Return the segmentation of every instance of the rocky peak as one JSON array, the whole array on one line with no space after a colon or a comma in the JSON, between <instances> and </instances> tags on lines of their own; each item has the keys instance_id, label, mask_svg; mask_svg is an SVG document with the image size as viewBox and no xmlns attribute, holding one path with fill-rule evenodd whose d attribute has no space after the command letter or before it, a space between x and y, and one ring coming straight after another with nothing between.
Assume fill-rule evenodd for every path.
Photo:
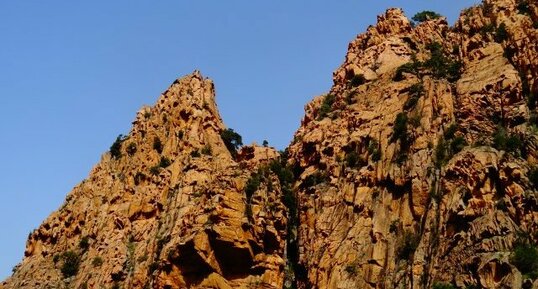
<instances>
[{"instance_id":1,"label":"rocky peak","mask_svg":"<svg viewBox=\"0 0 538 289\"><path fill-rule=\"evenodd\" d=\"M163 152L176 156L178 152L178 146L195 151L205 147L214 148L217 156L222 157L226 156L230 157L220 137L221 132L225 127L216 106L214 85L212 81L203 77L198 70L191 74L176 80L159 98L153 107L144 107L138 112L131 131L129 137L135 139L143 139L147 137L168 140L163 145ZM147 134L150 130L153 135Z\"/></svg>"},{"instance_id":2,"label":"rocky peak","mask_svg":"<svg viewBox=\"0 0 538 289\"><path fill-rule=\"evenodd\" d=\"M373 35L377 34L382 35L388 38L389 37L395 35L399 35L407 33L411 30L411 23L409 19L405 16L403 10L398 8L391 8L386 10L385 14L377 16L377 22L375 26L370 26L367 30L366 34L370 34Z\"/></svg>"},{"instance_id":3,"label":"rocky peak","mask_svg":"<svg viewBox=\"0 0 538 289\"><path fill-rule=\"evenodd\" d=\"M217 129L224 127L216 106L214 85L212 81L202 76L198 70L191 74L175 80L171 86L159 97L154 107L145 107L138 112L134 124L142 123L146 120L152 121L151 115L159 115L164 118L165 115L172 116L176 126L180 124L186 123L193 118L197 118L214 123Z\"/></svg>"},{"instance_id":4,"label":"rocky peak","mask_svg":"<svg viewBox=\"0 0 538 289\"><path fill-rule=\"evenodd\" d=\"M71 191L64 205L31 234L23 261L0 288L119 288L354 288L538 288L538 260L527 258L538 254L538 139L536 132L538 81L538 6L533 1L489 0L463 11L455 26L450 28L443 16L412 25L400 9L390 9L351 43L343 64L333 74L334 85L327 94L318 96L305 106L305 115L288 149L279 155L273 148L251 145L231 154L221 135L225 127L216 108L213 83L196 72L174 82L153 107L145 107L138 113L130 134L119 139L85 180Z\"/></svg>"},{"instance_id":5,"label":"rocky peak","mask_svg":"<svg viewBox=\"0 0 538 289\"><path fill-rule=\"evenodd\" d=\"M530 237L535 231L536 214L525 206L533 206L537 191L527 178L536 164L532 114L536 116L536 57L538 38L536 5L530 1L486 1L463 12L455 27L449 27L445 18L429 19L413 27L400 10L391 9L378 18L378 23L352 41L343 64L334 73L334 85L326 95L317 97L305 107L305 116L289 148L291 163L298 167L299 237L299 267L306 270L299 282L301 288L429 288L436 284L450 283L459 288L474 286L489 288L521 288L523 281L517 267L509 261L520 231ZM502 143L508 139L515 145L510 148Z\"/></svg>"},{"instance_id":6,"label":"rocky peak","mask_svg":"<svg viewBox=\"0 0 538 289\"><path fill-rule=\"evenodd\" d=\"M280 288L283 281L284 255L287 217L285 207L281 201L279 179L268 169L269 163L278 159L279 155L272 147L244 146L238 156L230 151L221 136L225 127L216 107L213 82L196 72L175 81L160 97L154 107L144 107L138 113L128 136L118 138L111 149L91 171L89 177L73 189L60 209L52 214L29 237L24 259L12 277L3 283L0 288L52 288L68 286L75 288L121 287L126 288L206 288L210 287L229 288L251 284L261 284L266 288Z\"/></svg>"},{"instance_id":7,"label":"rocky peak","mask_svg":"<svg viewBox=\"0 0 538 289\"><path fill-rule=\"evenodd\" d=\"M387 72L393 72L395 68L409 61L413 54L420 58L424 56L425 45L434 41L442 43L448 31L448 25L444 17L423 22L418 25L414 29L412 22L406 17L401 9L392 8L387 10L385 14L378 16L378 21L376 25L368 27L365 33L360 34L349 45L348 51L343 65L333 73L334 86L332 90L339 89L345 89L353 77L359 75L367 80L374 80L380 77Z\"/></svg>"}]
</instances>

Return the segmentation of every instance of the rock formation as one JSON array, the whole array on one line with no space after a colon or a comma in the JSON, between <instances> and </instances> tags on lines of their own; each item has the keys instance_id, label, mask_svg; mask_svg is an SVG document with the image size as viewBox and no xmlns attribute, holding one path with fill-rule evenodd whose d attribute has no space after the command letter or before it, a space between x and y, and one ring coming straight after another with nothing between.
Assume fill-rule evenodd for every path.
<instances>
[{"instance_id":1,"label":"rock formation","mask_svg":"<svg viewBox=\"0 0 538 289\"><path fill-rule=\"evenodd\" d=\"M531 96L538 95L537 82L538 5L528 3L522 12L521 1L486 1L482 4L464 11L454 27L449 27L444 18L430 19L414 27L399 9L391 9L378 18L378 23L352 41L344 63L334 74L334 85L327 95L318 97L306 106L306 114L290 148L290 160L301 167L298 181L299 227L299 267L302 271L298 281L301 288L429 288L434 285L450 284L461 288L522 288L522 275L509 259L521 233L535 244L538 221L536 188L529 180L529 174L536 162L535 101Z\"/></svg>"},{"instance_id":2,"label":"rock formation","mask_svg":"<svg viewBox=\"0 0 538 289\"><path fill-rule=\"evenodd\" d=\"M334 84L328 94L314 98L305 108L305 116L288 149L280 153L269 147L244 146L237 152L238 140L232 143L225 136L226 130L215 105L213 83L196 72L174 82L153 106L139 110L130 133L118 139L86 179L68 194L65 204L29 236L24 259L0 288L449 288L538 288L538 163L537 105L538 80L538 2L519 0L486 0L481 4L465 10L452 28L443 17L432 16L415 25L398 9L390 9L373 25L351 42L343 65L334 72Z\"/></svg>"},{"instance_id":3,"label":"rock formation","mask_svg":"<svg viewBox=\"0 0 538 289\"><path fill-rule=\"evenodd\" d=\"M61 209L51 215L29 238L24 260L2 288L64 288L64 284L69 284L69 288L189 288L232 288L257 284L266 288L282 288L284 252L287 218L285 209L280 200L280 190L277 179L269 174L268 179L274 178L274 184L270 189L263 182L247 200L243 191L252 171L278 157L277 153L271 148L244 147L242 151L251 151L236 163L220 136L224 126L215 105L213 83L196 72L175 82L159 99L154 107L146 107L139 111L128 136L117 139L121 149L114 155L107 153L86 179L70 193ZM74 255L78 269L76 273L64 272L69 270L68 254Z\"/></svg>"}]
</instances>

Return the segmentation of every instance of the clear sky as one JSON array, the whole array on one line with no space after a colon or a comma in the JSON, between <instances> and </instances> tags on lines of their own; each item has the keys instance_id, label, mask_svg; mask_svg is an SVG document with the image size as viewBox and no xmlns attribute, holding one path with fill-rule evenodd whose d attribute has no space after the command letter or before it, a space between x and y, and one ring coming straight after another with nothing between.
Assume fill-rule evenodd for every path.
<instances>
[{"instance_id":1,"label":"clear sky","mask_svg":"<svg viewBox=\"0 0 538 289\"><path fill-rule=\"evenodd\" d=\"M27 235L51 213L59 207L72 187L86 177L92 167L120 133L127 134L137 110L144 104L153 104L159 95L177 78L197 69L215 81L219 108L226 125L233 128L242 135L245 143L267 141L280 149L285 148L300 123L304 104L314 96L326 92L332 84L332 72L342 63L349 42L376 20L376 16L390 7L402 7L409 17L422 10L433 10L449 17L450 23L454 22L461 9L477 2L469 0L445 0L369 1L349 0L327 1L316 0L306 1L248 1L118 0L70 1L14 0L0 3L0 168L0 281L11 274L11 268L22 259Z\"/></svg>"}]
</instances>

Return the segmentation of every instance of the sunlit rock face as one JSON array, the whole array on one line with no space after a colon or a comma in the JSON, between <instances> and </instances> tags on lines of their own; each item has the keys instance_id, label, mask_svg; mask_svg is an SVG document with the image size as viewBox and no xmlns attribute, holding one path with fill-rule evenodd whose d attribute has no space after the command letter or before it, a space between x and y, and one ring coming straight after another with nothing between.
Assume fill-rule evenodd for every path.
<instances>
[{"instance_id":1,"label":"sunlit rock face","mask_svg":"<svg viewBox=\"0 0 538 289\"><path fill-rule=\"evenodd\" d=\"M69 193L64 204L28 237L24 259L0 288L400 288L538 288L538 261L534 255L538 238L538 138L536 133L538 84L538 5L533 1L485 0L482 4L466 9L452 28L443 17L427 17L417 24L409 20L400 9L390 9L351 43L343 64L333 74L334 87L325 95L318 96L305 106L305 114L290 146L283 153L266 146L248 145L236 152L223 133L227 130L216 107L213 83L198 72L176 80L158 99L156 105L140 109L127 136L120 137L85 179Z\"/></svg>"},{"instance_id":2,"label":"sunlit rock face","mask_svg":"<svg viewBox=\"0 0 538 289\"><path fill-rule=\"evenodd\" d=\"M304 108L306 113L290 147L290 162L301 168L297 183L299 209L298 244L300 273L298 281L300 288L429 288L434 285L448 284L460 288L532 288L532 280L515 266L513 249L522 243L536 244L538 218L535 186L528 180L536 163L535 104L528 96L538 95L537 81L538 6L530 0L524 12L519 1L486 1L481 5L464 10L454 27L449 27L444 18L430 19L414 26L399 9L391 9L379 17L377 23L350 43L344 63L334 72L334 85L327 95L317 97Z\"/></svg>"},{"instance_id":3,"label":"sunlit rock face","mask_svg":"<svg viewBox=\"0 0 538 289\"><path fill-rule=\"evenodd\" d=\"M145 107L138 112L130 133L119 141L121 145L118 154L106 153L87 178L70 192L64 205L32 233L28 241L24 259L12 277L2 284L3 288L88 288L110 288L114 286L125 288L231 288L258 284L266 288L282 288L287 217L285 208L280 201L280 189L277 178L271 174L266 179L274 181L269 189L267 181L259 185L247 202L244 187L251 174L278 157L278 153L270 148L251 146L242 148L249 154L240 152L241 160L235 161L221 138L221 133L225 128L216 107L213 83L196 72L175 81L160 97L154 107ZM73 252L79 260L77 274L63 274L65 252Z\"/></svg>"}]
</instances>

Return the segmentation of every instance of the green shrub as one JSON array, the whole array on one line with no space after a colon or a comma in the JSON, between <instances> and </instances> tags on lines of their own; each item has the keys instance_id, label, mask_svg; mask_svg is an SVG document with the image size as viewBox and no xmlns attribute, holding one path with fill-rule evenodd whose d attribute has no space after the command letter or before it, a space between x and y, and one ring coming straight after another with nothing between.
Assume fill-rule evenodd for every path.
<instances>
[{"instance_id":1,"label":"green shrub","mask_svg":"<svg viewBox=\"0 0 538 289\"><path fill-rule=\"evenodd\" d=\"M462 66L463 68L461 61L457 61L445 56L442 45L437 42L432 42L425 47L431 52L430 58L423 62L418 61L415 55L412 56L412 61L398 67L393 78L394 81L399 81L404 80L403 73L411 73L419 76L420 69L425 69L430 72L431 75L436 78L445 78L450 81L455 81L460 77Z\"/></svg>"},{"instance_id":2,"label":"green shrub","mask_svg":"<svg viewBox=\"0 0 538 289\"><path fill-rule=\"evenodd\" d=\"M84 251L86 251L89 247L90 243L89 245L89 238L88 236L84 236L84 238L83 236L79 242L79 248L83 250Z\"/></svg>"},{"instance_id":3,"label":"green shrub","mask_svg":"<svg viewBox=\"0 0 538 289\"><path fill-rule=\"evenodd\" d=\"M63 263L61 268L61 272L65 278L71 277L76 275L78 273L80 261L80 257L79 256L76 252L72 251L68 251L64 253L63 253L62 257Z\"/></svg>"},{"instance_id":4,"label":"green shrub","mask_svg":"<svg viewBox=\"0 0 538 289\"><path fill-rule=\"evenodd\" d=\"M412 17L412 20L419 23L429 20L436 19L442 17L441 15L435 12L426 10L427 11L423 11L416 14Z\"/></svg>"},{"instance_id":5,"label":"green shrub","mask_svg":"<svg viewBox=\"0 0 538 289\"><path fill-rule=\"evenodd\" d=\"M376 162L380 160L382 156L381 150L377 149L372 153L371 157L372 155L372 161Z\"/></svg>"},{"instance_id":6,"label":"green shrub","mask_svg":"<svg viewBox=\"0 0 538 289\"><path fill-rule=\"evenodd\" d=\"M522 140L517 135L511 134L508 138L506 142L506 150L513 153L518 156L522 155L524 149L524 145Z\"/></svg>"},{"instance_id":7,"label":"green shrub","mask_svg":"<svg viewBox=\"0 0 538 289\"><path fill-rule=\"evenodd\" d=\"M205 155L212 155L212 150L210 145L208 144L206 145L202 148L201 153Z\"/></svg>"},{"instance_id":8,"label":"green shrub","mask_svg":"<svg viewBox=\"0 0 538 289\"><path fill-rule=\"evenodd\" d=\"M399 242L399 244L397 250L397 256L399 260L410 260L419 244L419 238L418 234L415 233L410 231L405 231L402 236Z\"/></svg>"},{"instance_id":9,"label":"green shrub","mask_svg":"<svg viewBox=\"0 0 538 289\"><path fill-rule=\"evenodd\" d=\"M148 258L149 258L147 254L142 256L141 256L137 258L137 262L142 263L148 260Z\"/></svg>"},{"instance_id":10,"label":"green shrub","mask_svg":"<svg viewBox=\"0 0 538 289\"><path fill-rule=\"evenodd\" d=\"M328 177L324 174L320 172L316 172L306 177L303 183L303 186L306 187L310 187L315 186L319 184L324 183L328 181Z\"/></svg>"},{"instance_id":11,"label":"green shrub","mask_svg":"<svg viewBox=\"0 0 538 289\"><path fill-rule=\"evenodd\" d=\"M154 140L153 145L153 149L155 149L159 154L162 153L163 149L163 146L161 140L157 137L155 137Z\"/></svg>"},{"instance_id":12,"label":"green shrub","mask_svg":"<svg viewBox=\"0 0 538 289\"><path fill-rule=\"evenodd\" d=\"M392 233L397 233L398 229L398 223L400 223L396 220L392 221L389 227L389 232Z\"/></svg>"},{"instance_id":13,"label":"green shrub","mask_svg":"<svg viewBox=\"0 0 538 289\"><path fill-rule=\"evenodd\" d=\"M249 221L250 223L250 220L253 220L253 215L252 206L249 201L249 203L246 204L245 211L245 215Z\"/></svg>"},{"instance_id":14,"label":"green shrub","mask_svg":"<svg viewBox=\"0 0 538 289\"><path fill-rule=\"evenodd\" d=\"M433 54L441 54L441 56L443 52L443 48L442 45L438 42L435 41L431 42L426 45L426 49L427 49Z\"/></svg>"},{"instance_id":15,"label":"green shrub","mask_svg":"<svg viewBox=\"0 0 538 289\"><path fill-rule=\"evenodd\" d=\"M531 11L531 9L529 5L528 1L524 0L520 1L519 1L516 7L517 7L518 13L521 14L530 15Z\"/></svg>"},{"instance_id":16,"label":"green shrub","mask_svg":"<svg viewBox=\"0 0 538 289\"><path fill-rule=\"evenodd\" d=\"M261 175L257 173L253 173L250 178L247 182L245 186L245 193L248 201L250 201L251 198L254 193L258 190L261 183Z\"/></svg>"},{"instance_id":17,"label":"green shrub","mask_svg":"<svg viewBox=\"0 0 538 289\"><path fill-rule=\"evenodd\" d=\"M159 167L164 168L165 168L171 165L171 160L169 158L162 156L159 163Z\"/></svg>"},{"instance_id":18,"label":"green shrub","mask_svg":"<svg viewBox=\"0 0 538 289\"><path fill-rule=\"evenodd\" d=\"M455 124L451 124L446 128L435 149L435 163L437 167L440 167L448 162L453 156L461 151L464 147L468 146L468 144L463 136L456 136L456 133L459 127Z\"/></svg>"},{"instance_id":19,"label":"green shrub","mask_svg":"<svg viewBox=\"0 0 538 289\"><path fill-rule=\"evenodd\" d=\"M272 160L269 164L269 169L278 177L280 184L282 193L281 196L281 200L288 210L288 240L290 240L293 228L297 223L297 202L296 195L293 189L293 185L296 181L295 174L300 175L300 169L297 165L295 168L296 172L292 171L292 165L288 166L287 163L289 156L288 150L287 149L283 151L279 151L280 155L279 159Z\"/></svg>"},{"instance_id":20,"label":"green shrub","mask_svg":"<svg viewBox=\"0 0 538 289\"><path fill-rule=\"evenodd\" d=\"M532 168L531 169L528 174L528 178L529 180L537 191L538 189L538 167L536 166Z\"/></svg>"},{"instance_id":21,"label":"green shrub","mask_svg":"<svg viewBox=\"0 0 538 289\"><path fill-rule=\"evenodd\" d=\"M403 113L399 113L396 117L394 124L393 131L393 133L391 137L391 141L393 141L400 140L402 143L407 141L408 136L407 131L407 125L408 119L407 114Z\"/></svg>"},{"instance_id":22,"label":"green shrub","mask_svg":"<svg viewBox=\"0 0 538 289\"><path fill-rule=\"evenodd\" d=\"M418 82L420 83L416 83L411 86L410 86L409 90L409 94L411 95L422 96L424 93L424 87L422 82Z\"/></svg>"},{"instance_id":23,"label":"green shrub","mask_svg":"<svg viewBox=\"0 0 538 289\"><path fill-rule=\"evenodd\" d=\"M135 185L139 185L141 182L145 180L146 176L141 172L137 172L134 177L134 181Z\"/></svg>"},{"instance_id":24,"label":"green shrub","mask_svg":"<svg viewBox=\"0 0 538 289\"><path fill-rule=\"evenodd\" d=\"M446 143L444 139L440 138L440 139L435 149L435 163L438 168L439 168L445 164L447 159L447 147Z\"/></svg>"},{"instance_id":25,"label":"green shrub","mask_svg":"<svg viewBox=\"0 0 538 289\"><path fill-rule=\"evenodd\" d=\"M456 81L460 76L462 65L461 61L454 61L444 55L442 45L437 42L433 42L429 44L428 43L427 48L431 52L430 58L423 63L423 67L431 72L432 76L436 78L445 78L450 81Z\"/></svg>"},{"instance_id":26,"label":"green shrub","mask_svg":"<svg viewBox=\"0 0 538 289\"><path fill-rule=\"evenodd\" d=\"M527 105L529 108L529 109L533 110L536 108L536 104L537 98L534 94L535 93L529 92L527 95ZM534 116L536 119L536 113L531 112L531 118ZM537 123L530 120L528 120L532 123Z\"/></svg>"},{"instance_id":27,"label":"green shrub","mask_svg":"<svg viewBox=\"0 0 538 289\"><path fill-rule=\"evenodd\" d=\"M349 264L344 268L345 272L351 276L356 276L358 273L358 264L354 262L354 263Z\"/></svg>"},{"instance_id":28,"label":"green shrub","mask_svg":"<svg viewBox=\"0 0 538 289\"><path fill-rule=\"evenodd\" d=\"M415 108L420 97L421 96L415 95L410 95L408 99L405 101L404 105L404 109L407 110Z\"/></svg>"},{"instance_id":29,"label":"green shrub","mask_svg":"<svg viewBox=\"0 0 538 289\"><path fill-rule=\"evenodd\" d=\"M538 277L538 250L535 245L527 244L517 244L514 249L511 261L521 273L530 277L534 279L534 278Z\"/></svg>"},{"instance_id":30,"label":"green shrub","mask_svg":"<svg viewBox=\"0 0 538 289\"><path fill-rule=\"evenodd\" d=\"M355 95L358 93L355 91L350 91L352 92L348 92L345 98L347 104L350 105L355 103L356 102L355 97Z\"/></svg>"},{"instance_id":31,"label":"green shrub","mask_svg":"<svg viewBox=\"0 0 538 289\"><path fill-rule=\"evenodd\" d=\"M137 147L135 143L132 142L127 146L126 150L129 156L133 156L136 152L137 151Z\"/></svg>"},{"instance_id":32,"label":"green shrub","mask_svg":"<svg viewBox=\"0 0 538 289\"><path fill-rule=\"evenodd\" d=\"M348 153L345 158L347 166L351 168L356 167L358 166L360 162L360 158L357 152L353 151L349 153Z\"/></svg>"},{"instance_id":33,"label":"green shrub","mask_svg":"<svg viewBox=\"0 0 538 289\"><path fill-rule=\"evenodd\" d=\"M465 139L461 136L457 136L451 141L450 145L451 155L453 155L459 153L464 147L468 145Z\"/></svg>"},{"instance_id":34,"label":"green shrub","mask_svg":"<svg viewBox=\"0 0 538 289\"><path fill-rule=\"evenodd\" d=\"M507 204L505 200L506 199L500 199L496 202L495 206L497 210L506 211L507 211Z\"/></svg>"},{"instance_id":35,"label":"green shrub","mask_svg":"<svg viewBox=\"0 0 538 289\"><path fill-rule=\"evenodd\" d=\"M463 67L463 63L460 61L449 61L449 62L446 67L446 76L447 80L451 81L455 81L459 79L461 75L461 71Z\"/></svg>"},{"instance_id":36,"label":"green shrub","mask_svg":"<svg viewBox=\"0 0 538 289\"><path fill-rule=\"evenodd\" d=\"M400 149L398 151L396 155L395 162L399 164L403 164L407 159L407 151L409 147L410 141L407 129L408 120L407 114L403 113L399 113L396 117L393 129L393 133L390 141L393 142L399 140Z\"/></svg>"},{"instance_id":37,"label":"green shrub","mask_svg":"<svg viewBox=\"0 0 538 289\"><path fill-rule=\"evenodd\" d=\"M417 75L418 75L421 64L421 62L416 61L416 58L413 58L413 60L400 66L396 69L396 72L393 78L394 81L400 81L404 79L403 74L406 73Z\"/></svg>"},{"instance_id":38,"label":"green shrub","mask_svg":"<svg viewBox=\"0 0 538 289\"><path fill-rule=\"evenodd\" d=\"M225 145L231 154L234 159L237 155L237 151L239 147L243 145L242 141L242 137L232 129L230 128L229 128L222 131L221 131L220 135Z\"/></svg>"},{"instance_id":39,"label":"green shrub","mask_svg":"<svg viewBox=\"0 0 538 289\"><path fill-rule=\"evenodd\" d=\"M381 152L379 145L379 144L376 140L372 139L371 138L368 148L368 152L370 155L372 159L372 161L376 162L380 160L382 155Z\"/></svg>"},{"instance_id":40,"label":"green shrub","mask_svg":"<svg viewBox=\"0 0 538 289\"><path fill-rule=\"evenodd\" d=\"M499 126L495 132L494 131L493 138L493 147L499 150L503 150L516 156L520 156L523 155L524 146L522 140L516 135L508 133L505 128Z\"/></svg>"},{"instance_id":41,"label":"green shrub","mask_svg":"<svg viewBox=\"0 0 538 289\"><path fill-rule=\"evenodd\" d=\"M501 23L496 29L494 37L495 42L500 43L501 43L507 40L509 37L508 31L506 29L506 25L503 23Z\"/></svg>"},{"instance_id":42,"label":"green shrub","mask_svg":"<svg viewBox=\"0 0 538 289\"><path fill-rule=\"evenodd\" d=\"M160 173L161 167L158 165L154 166L153 165L150 169L150 173L153 175L158 175Z\"/></svg>"},{"instance_id":43,"label":"green shrub","mask_svg":"<svg viewBox=\"0 0 538 289\"><path fill-rule=\"evenodd\" d=\"M269 165L271 171L276 174L281 184L282 185L286 185L291 184L295 181L293 173L289 168L285 166L285 160L283 165L282 161L274 160Z\"/></svg>"},{"instance_id":44,"label":"green shrub","mask_svg":"<svg viewBox=\"0 0 538 289\"><path fill-rule=\"evenodd\" d=\"M452 54L457 55L461 54L460 53L460 47L456 44L454 44L452 48Z\"/></svg>"},{"instance_id":45,"label":"green shrub","mask_svg":"<svg viewBox=\"0 0 538 289\"><path fill-rule=\"evenodd\" d=\"M430 186L429 195L430 199L438 203L441 201L443 196L437 187L436 182L435 182Z\"/></svg>"},{"instance_id":46,"label":"green shrub","mask_svg":"<svg viewBox=\"0 0 538 289\"><path fill-rule=\"evenodd\" d=\"M405 148L404 147L400 147L400 150L398 151L397 152L395 160L394 160L396 164L402 165L408 158L407 152Z\"/></svg>"},{"instance_id":47,"label":"green shrub","mask_svg":"<svg viewBox=\"0 0 538 289\"><path fill-rule=\"evenodd\" d=\"M457 289L451 284L438 282L434 282L433 286L432 284L432 289Z\"/></svg>"},{"instance_id":48,"label":"green shrub","mask_svg":"<svg viewBox=\"0 0 538 289\"><path fill-rule=\"evenodd\" d=\"M480 5L482 5L483 14L486 15L490 15L493 11L493 5L489 3L484 3L484 2Z\"/></svg>"},{"instance_id":49,"label":"green shrub","mask_svg":"<svg viewBox=\"0 0 538 289\"><path fill-rule=\"evenodd\" d=\"M480 34L484 37L485 37L489 34L493 33L494 32L496 28L494 24L492 23L488 23L490 24L486 24L480 28Z\"/></svg>"},{"instance_id":50,"label":"green shrub","mask_svg":"<svg viewBox=\"0 0 538 289\"><path fill-rule=\"evenodd\" d=\"M354 87L356 87L365 83L366 82L366 78L361 74L355 74L349 81L349 86Z\"/></svg>"},{"instance_id":51,"label":"green shrub","mask_svg":"<svg viewBox=\"0 0 538 289\"><path fill-rule=\"evenodd\" d=\"M103 259L100 257L99 256L95 257L92 261L93 268L94 267L100 267L103 263Z\"/></svg>"},{"instance_id":52,"label":"green shrub","mask_svg":"<svg viewBox=\"0 0 538 289\"><path fill-rule=\"evenodd\" d=\"M116 139L114 143L111 145L110 150L110 151L112 158L117 159L121 158L122 154L121 153L121 149L122 143L125 139L121 133Z\"/></svg>"},{"instance_id":53,"label":"green shrub","mask_svg":"<svg viewBox=\"0 0 538 289\"><path fill-rule=\"evenodd\" d=\"M199 151L200 150L193 150L190 154L191 157L196 158L200 157L201 155Z\"/></svg>"},{"instance_id":54,"label":"green shrub","mask_svg":"<svg viewBox=\"0 0 538 289\"><path fill-rule=\"evenodd\" d=\"M262 145L264 147L268 147L269 144L267 140L263 140Z\"/></svg>"},{"instance_id":55,"label":"green shrub","mask_svg":"<svg viewBox=\"0 0 538 289\"><path fill-rule=\"evenodd\" d=\"M327 94L324 98L319 110L318 115L318 120L320 120L328 116L332 109L332 105L334 104L335 99L334 95L330 94Z\"/></svg>"},{"instance_id":56,"label":"green shrub","mask_svg":"<svg viewBox=\"0 0 538 289\"><path fill-rule=\"evenodd\" d=\"M419 97L415 96L409 96L409 97L404 104L404 109L407 110L411 109L415 107L419 99Z\"/></svg>"},{"instance_id":57,"label":"green shrub","mask_svg":"<svg viewBox=\"0 0 538 289\"><path fill-rule=\"evenodd\" d=\"M454 124L449 125L445 130L443 135L446 140L450 140L454 138L456 133L458 129L458 125L453 123Z\"/></svg>"},{"instance_id":58,"label":"green shrub","mask_svg":"<svg viewBox=\"0 0 538 289\"><path fill-rule=\"evenodd\" d=\"M148 267L148 272L152 273L153 272L159 268L159 262L155 261L151 263Z\"/></svg>"}]
</instances>

